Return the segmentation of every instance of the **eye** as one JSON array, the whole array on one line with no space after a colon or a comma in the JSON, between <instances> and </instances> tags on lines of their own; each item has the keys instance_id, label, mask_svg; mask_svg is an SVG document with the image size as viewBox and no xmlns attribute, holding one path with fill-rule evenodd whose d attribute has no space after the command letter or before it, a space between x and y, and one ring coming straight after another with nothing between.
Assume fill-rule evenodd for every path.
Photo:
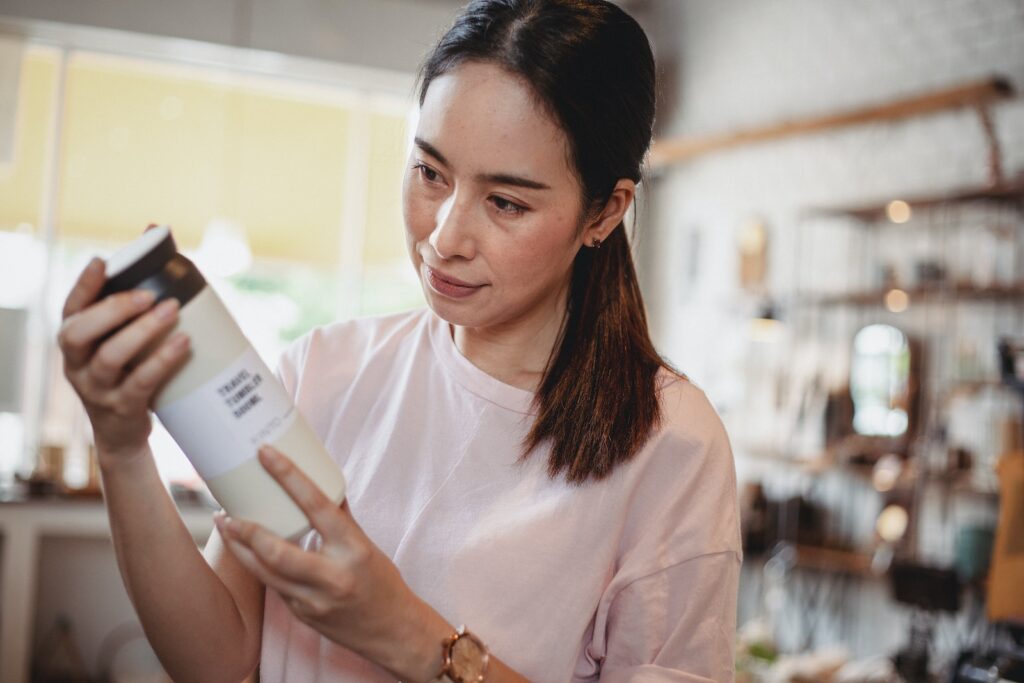
<instances>
[{"instance_id":1,"label":"eye","mask_svg":"<svg viewBox=\"0 0 1024 683\"><path fill-rule=\"evenodd\" d=\"M525 207L510 201L500 196L492 196L491 198L495 206L502 213L511 216L519 216L529 210Z\"/></svg>"},{"instance_id":2,"label":"eye","mask_svg":"<svg viewBox=\"0 0 1024 683\"><path fill-rule=\"evenodd\" d=\"M421 163L414 165L413 169L418 170L422 178L427 182L432 184L437 182L440 178L440 175L435 170Z\"/></svg>"}]
</instances>

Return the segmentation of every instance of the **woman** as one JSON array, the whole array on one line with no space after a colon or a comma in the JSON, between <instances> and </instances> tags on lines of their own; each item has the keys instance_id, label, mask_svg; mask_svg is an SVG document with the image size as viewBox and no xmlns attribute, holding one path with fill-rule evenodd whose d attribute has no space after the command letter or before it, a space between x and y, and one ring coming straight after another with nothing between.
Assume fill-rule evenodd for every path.
<instances>
[{"instance_id":1,"label":"woman","mask_svg":"<svg viewBox=\"0 0 1024 683\"><path fill-rule=\"evenodd\" d=\"M305 511L314 528L297 547L254 525L222 517L200 555L159 481L147 443L152 392L186 358L188 340L171 332L177 315L174 302L152 306L146 295L118 295L93 304L103 282L102 261L90 264L68 298L60 338L69 379L83 398L94 428L117 555L125 583L152 646L175 681L238 681L259 665L262 681L428 681L444 673L454 681L730 680L740 551L733 465L726 434L702 392L665 366L651 344L623 223L651 137L655 101L653 57L641 28L618 7L603 1L480 0L469 5L429 56L421 73L419 120L402 190L407 243L430 307L418 311L328 325L304 336L281 357L278 374L345 473L349 486L346 504L334 507L284 455L261 449L260 460ZM151 356L135 358L162 334L168 337ZM104 334L136 316L134 322L100 344Z\"/></svg>"}]
</instances>

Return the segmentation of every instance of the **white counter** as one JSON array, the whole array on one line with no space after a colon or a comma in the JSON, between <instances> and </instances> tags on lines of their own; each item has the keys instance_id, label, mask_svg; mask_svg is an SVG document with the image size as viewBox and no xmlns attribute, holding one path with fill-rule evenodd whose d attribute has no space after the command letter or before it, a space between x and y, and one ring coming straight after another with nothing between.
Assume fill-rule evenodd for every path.
<instances>
[{"instance_id":1,"label":"white counter","mask_svg":"<svg viewBox=\"0 0 1024 683\"><path fill-rule=\"evenodd\" d=\"M102 501L93 499L81 500L48 499L33 501L0 503L0 535L4 539L0 559L0 681L7 683L29 683L34 612L37 588L39 547L41 539L48 537L109 539L111 534L106 510ZM186 526L198 543L204 543L211 531L213 510L197 505L182 504L180 510Z\"/></svg>"}]
</instances>

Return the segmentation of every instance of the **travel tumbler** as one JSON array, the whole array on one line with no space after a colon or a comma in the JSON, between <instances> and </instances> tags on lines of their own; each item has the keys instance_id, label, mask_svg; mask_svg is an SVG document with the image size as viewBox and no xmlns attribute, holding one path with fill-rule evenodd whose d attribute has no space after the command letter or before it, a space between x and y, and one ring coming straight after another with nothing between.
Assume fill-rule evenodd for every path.
<instances>
[{"instance_id":1,"label":"travel tumbler","mask_svg":"<svg viewBox=\"0 0 1024 683\"><path fill-rule=\"evenodd\" d=\"M295 406L280 382L256 353L214 290L209 286L196 266L179 252L167 225L150 229L133 242L118 250L106 262L106 282L100 296L133 289L153 290L157 302L174 297L181 303L176 329L190 336L190 357L154 398L154 410L160 421L182 449L227 515L256 522L277 534L295 541L309 530L309 521L280 485L264 470L257 457L258 446L266 442L285 454L339 506L345 495L346 483L342 473Z\"/></svg>"}]
</instances>

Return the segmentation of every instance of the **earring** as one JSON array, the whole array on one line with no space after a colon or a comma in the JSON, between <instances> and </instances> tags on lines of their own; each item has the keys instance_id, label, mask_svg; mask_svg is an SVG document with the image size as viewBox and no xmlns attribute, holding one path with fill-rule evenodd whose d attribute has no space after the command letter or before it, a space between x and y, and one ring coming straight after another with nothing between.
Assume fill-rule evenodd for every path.
<instances>
[{"instance_id":1,"label":"earring","mask_svg":"<svg viewBox=\"0 0 1024 683\"><path fill-rule=\"evenodd\" d=\"M600 241L597 237L593 238L590 246L594 248L600 249L601 245L601 239Z\"/></svg>"}]
</instances>

